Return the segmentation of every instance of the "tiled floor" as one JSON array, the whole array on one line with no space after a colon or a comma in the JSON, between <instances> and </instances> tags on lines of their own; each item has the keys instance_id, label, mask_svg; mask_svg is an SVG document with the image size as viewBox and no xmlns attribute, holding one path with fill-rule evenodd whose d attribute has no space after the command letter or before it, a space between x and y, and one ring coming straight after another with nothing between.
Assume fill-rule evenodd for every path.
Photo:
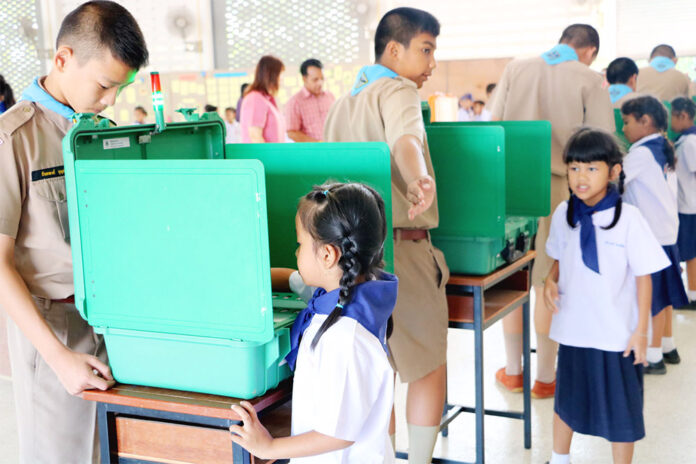
<instances>
[{"instance_id":1,"label":"tiled floor","mask_svg":"<svg viewBox=\"0 0 696 464\"><path fill-rule=\"evenodd\" d=\"M647 437L637 445L634 463L639 464L685 464L696 463L696 455L689 439L696 436L696 312L677 311L675 321L676 337L683 360L679 366L670 366L667 376L646 376L645 410ZM499 418L486 418L486 458L488 463L544 463L551 453L551 424L553 400L533 400L533 438L531 451L523 449L522 421ZM454 330L449 334L450 396L453 402L473 404L473 337L470 331ZM501 327L497 325L485 332L485 398L487 407L521 409L521 395L508 393L495 386L494 372L504 361ZM449 438L438 440L436 455L474 461L474 423L472 414L464 414L451 425ZM7 379L0 378L0 463L7 464L17 463L17 450L11 384ZM572 448L573 464L599 464L611 462L610 446L605 440L577 435ZM397 389L397 448L406 449L406 435L404 409L405 389L401 385Z\"/></svg>"}]
</instances>

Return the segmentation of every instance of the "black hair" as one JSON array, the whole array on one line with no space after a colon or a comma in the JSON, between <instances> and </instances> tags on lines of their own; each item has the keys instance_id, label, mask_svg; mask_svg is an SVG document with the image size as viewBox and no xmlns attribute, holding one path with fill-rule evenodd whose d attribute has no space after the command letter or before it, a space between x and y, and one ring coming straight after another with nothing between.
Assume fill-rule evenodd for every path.
<instances>
[{"instance_id":1,"label":"black hair","mask_svg":"<svg viewBox=\"0 0 696 464\"><path fill-rule=\"evenodd\" d=\"M240 87L240 95L243 96L244 96L245 92L247 88L250 84L251 83L243 83Z\"/></svg>"},{"instance_id":2,"label":"black hair","mask_svg":"<svg viewBox=\"0 0 696 464\"><path fill-rule=\"evenodd\" d=\"M387 230L384 200L376 191L366 185L358 183L332 183L314 187L299 203L298 213L302 226L318 244L335 246L340 252L339 265L343 273L340 282L340 291L337 305L322 324L312 342L311 348L314 349L322 335L341 317L343 307L350 302L352 291L358 278L362 275L367 281L376 279L383 268L384 243ZM388 332L391 326L390 319Z\"/></svg>"},{"instance_id":3,"label":"black hair","mask_svg":"<svg viewBox=\"0 0 696 464\"><path fill-rule=\"evenodd\" d=\"M635 119L639 119L645 115L650 117L655 128L660 131L664 141L664 145L663 149L667 159L667 165L669 169L674 169L675 165L675 157L673 145L666 136L668 128L668 116L667 111L663 104L656 98L648 95L633 98L625 102L621 108L622 115L632 115Z\"/></svg>"},{"instance_id":4,"label":"black hair","mask_svg":"<svg viewBox=\"0 0 696 464\"><path fill-rule=\"evenodd\" d=\"M302 63L300 67L300 71L302 76L307 76L309 67L316 67L320 69L320 70L324 68L322 64L319 60L314 58L311 58L306 60Z\"/></svg>"},{"instance_id":5,"label":"black hair","mask_svg":"<svg viewBox=\"0 0 696 464\"><path fill-rule=\"evenodd\" d=\"M575 162L583 163L600 162L606 163L610 170L617 164L622 166L623 154L614 136L609 133L599 129L588 127L582 127L571 136L564 149L563 158L566 165ZM602 228L606 230L613 228L619 221L622 208L622 199L619 197L615 207L614 217L610 225ZM568 206L566 219L569 226L575 228L573 218L574 214L573 199L574 193L570 190L571 197L568 202ZM620 195L624 192L625 175L622 168L619 176L618 189Z\"/></svg>"},{"instance_id":6,"label":"black hair","mask_svg":"<svg viewBox=\"0 0 696 464\"><path fill-rule=\"evenodd\" d=\"M418 9L406 7L401 7L390 10L382 17L377 27L375 34L375 59L379 61L388 43L393 40L403 45L408 48L413 37L421 33L428 33L435 37L439 36L440 30L440 23L433 15L425 11Z\"/></svg>"},{"instance_id":7,"label":"black hair","mask_svg":"<svg viewBox=\"0 0 696 464\"><path fill-rule=\"evenodd\" d=\"M137 70L146 65L150 56L143 35L138 24L132 15L122 6L115 2L102 0L86 2L72 11L64 18L59 31L56 43L56 48L66 45L71 47L79 61L83 63L89 60L104 49L108 49L114 57L125 64L130 68Z\"/></svg>"},{"instance_id":8,"label":"black hair","mask_svg":"<svg viewBox=\"0 0 696 464\"><path fill-rule=\"evenodd\" d=\"M559 43L567 44L572 46L575 48L594 47L596 48L595 55L599 52L600 43L599 34L595 28L587 24L573 24L565 28L559 41Z\"/></svg>"},{"instance_id":9,"label":"black hair","mask_svg":"<svg viewBox=\"0 0 696 464\"><path fill-rule=\"evenodd\" d=\"M476 100L472 103L475 105L481 105L485 106L485 102L481 100Z\"/></svg>"},{"instance_id":10,"label":"black hair","mask_svg":"<svg viewBox=\"0 0 696 464\"><path fill-rule=\"evenodd\" d=\"M626 84L632 76L637 75L639 71L637 65L632 59L625 57L620 57L612 61L609 65L606 72L606 77L609 84Z\"/></svg>"},{"instance_id":11,"label":"black hair","mask_svg":"<svg viewBox=\"0 0 696 464\"><path fill-rule=\"evenodd\" d=\"M3 97L0 101L4 102L6 109L8 109L16 103L13 92L11 86L7 83L2 75L0 75L0 97Z\"/></svg>"},{"instance_id":12,"label":"black hair","mask_svg":"<svg viewBox=\"0 0 696 464\"><path fill-rule=\"evenodd\" d=\"M676 53L673 47L667 44L660 44L654 48L651 52L650 57L651 60L657 56L661 56L666 57L672 59L676 58Z\"/></svg>"},{"instance_id":13,"label":"black hair","mask_svg":"<svg viewBox=\"0 0 696 464\"><path fill-rule=\"evenodd\" d=\"M218 108L219 107L210 104L206 104L204 107L204 111L207 112L217 112Z\"/></svg>"},{"instance_id":14,"label":"black hair","mask_svg":"<svg viewBox=\"0 0 696 464\"><path fill-rule=\"evenodd\" d=\"M696 104L693 100L683 97L676 97L671 103L671 110L673 114L678 114L684 112L693 120L696 116Z\"/></svg>"},{"instance_id":15,"label":"black hair","mask_svg":"<svg viewBox=\"0 0 696 464\"><path fill-rule=\"evenodd\" d=\"M231 111L236 113L236 109L232 107L226 107L224 111L227 112L227 111Z\"/></svg>"},{"instance_id":16,"label":"black hair","mask_svg":"<svg viewBox=\"0 0 696 464\"><path fill-rule=\"evenodd\" d=\"M485 90L487 94L491 94L494 90L495 89L497 84L495 83L490 83L486 86L486 90Z\"/></svg>"},{"instance_id":17,"label":"black hair","mask_svg":"<svg viewBox=\"0 0 696 464\"><path fill-rule=\"evenodd\" d=\"M142 106L137 106L133 109L139 111L146 115L148 114L144 107Z\"/></svg>"}]
</instances>

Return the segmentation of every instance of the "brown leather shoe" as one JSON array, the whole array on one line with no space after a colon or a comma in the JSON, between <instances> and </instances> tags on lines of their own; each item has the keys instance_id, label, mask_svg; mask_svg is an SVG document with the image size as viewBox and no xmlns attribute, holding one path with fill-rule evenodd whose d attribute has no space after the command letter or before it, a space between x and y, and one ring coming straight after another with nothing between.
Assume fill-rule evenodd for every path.
<instances>
[{"instance_id":1,"label":"brown leather shoe","mask_svg":"<svg viewBox=\"0 0 696 464\"><path fill-rule=\"evenodd\" d=\"M523 374L515 375L507 375L504 367L499 369L496 373L496 378L497 382L510 391L515 393L523 391Z\"/></svg>"},{"instance_id":2,"label":"brown leather shoe","mask_svg":"<svg viewBox=\"0 0 696 464\"><path fill-rule=\"evenodd\" d=\"M551 398L555 396L556 381L548 383L541 382L537 380L534 385L531 391L531 396L536 399L542 399Z\"/></svg>"}]
</instances>

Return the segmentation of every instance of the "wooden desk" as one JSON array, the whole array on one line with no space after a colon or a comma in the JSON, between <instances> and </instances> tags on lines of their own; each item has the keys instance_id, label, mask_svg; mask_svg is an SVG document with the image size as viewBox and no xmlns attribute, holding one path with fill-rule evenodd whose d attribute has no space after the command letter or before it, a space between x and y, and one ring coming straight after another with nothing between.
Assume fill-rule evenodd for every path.
<instances>
[{"instance_id":1,"label":"wooden desk","mask_svg":"<svg viewBox=\"0 0 696 464\"><path fill-rule=\"evenodd\" d=\"M446 403L440 428L443 436L448 436L448 425L462 412L474 413L476 417L476 464L485 463L484 432L484 418L485 414L524 420L524 445L526 449L531 449L531 396L530 373L530 317L529 300L531 285L531 265L536 255L535 251L529 251L526 255L511 264L484 276L452 275L447 286L447 293L449 313L449 328L474 330L475 366L475 407L470 407ZM483 331L521 306L523 311L523 412L493 410L484 408L483 354ZM433 458L432 463L467 464L460 461L442 458ZM396 457L407 458L407 453L399 452Z\"/></svg>"},{"instance_id":2,"label":"wooden desk","mask_svg":"<svg viewBox=\"0 0 696 464\"><path fill-rule=\"evenodd\" d=\"M244 449L232 443L228 429L230 425L240 423L240 417L229 408L233 404L238 404L241 400L227 397L133 385L118 385L107 391L87 391L82 394L84 399L98 402L97 406L102 464L126 464L145 463L246 464L267 462L253 457ZM250 400L264 423L274 436L290 435L290 407L287 403L292 393L291 381L285 381L277 388L260 397Z\"/></svg>"}]
</instances>

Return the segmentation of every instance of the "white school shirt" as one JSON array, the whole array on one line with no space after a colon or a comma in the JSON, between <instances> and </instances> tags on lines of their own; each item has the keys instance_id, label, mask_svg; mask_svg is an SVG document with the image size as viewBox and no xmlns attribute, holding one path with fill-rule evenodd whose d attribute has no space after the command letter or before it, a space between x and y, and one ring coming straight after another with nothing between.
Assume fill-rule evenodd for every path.
<instances>
[{"instance_id":1,"label":"white school shirt","mask_svg":"<svg viewBox=\"0 0 696 464\"><path fill-rule=\"evenodd\" d=\"M636 276L652 274L668 266L670 261L637 208L624 203L619 221L612 229L605 230L600 227L610 225L614 216L614 207L592 215L596 233L597 251L600 274L595 273L584 264L580 244L580 223L571 229L566 220L568 202L562 202L554 213L546 246L547 255L559 261L559 312L553 315L550 332L550 338L563 345L609 351L624 351L638 324L638 310Z\"/></svg>"},{"instance_id":2,"label":"white school shirt","mask_svg":"<svg viewBox=\"0 0 696 464\"><path fill-rule=\"evenodd\" d=\"M225 144L237 143L241 143L241 127L240 123L235 120L233 123L230 123L225 120L226 130L226 137Z\"/></svg>"},{"instance_id":3,"label":"white school shirt","mask_svg":"<svg viewBox=\"0 0 696 464\"><path fill-rule=\"evenodd\" d=\"M677 163L675 168L678 181L678 212L684 214L696 214L696 134L690 134L685 136L680 137L676 144L676 151Z\"/></svg>"},{"instance_id":4,"label":"white school shirt","mask_svg":"<svg viewBox=\"0 0 696 464\"><path fill-rule=\"evenodd\" d=\"M677 185L675 172L671 171L665 174L653 155L649 148L642 146L643 143L661 136L657 134L652 134L639 140L632 145L623 162L623 167L625 174L625 192L622 197L626 202L637 207L649 224L651 229L661 245L666 246L675 244L677 240L679 222L677 204Z\"/></svg>"},{"instance_id":5,"label":"white school shirt","mask_svg":"<svg viewBox=\"0 0 696 464\"><path fill-rule=\"evenodd\" d=\"M292 404L292 436L313 431L355 443L348 448L321 455L292 459L290 464L346 464L350 463L371 464L395 463L395 458L388 432L394 393L394 373L379 340L353 318L342 317L326 331L313 351L309 348L316 333L327 315L315 315L310 325L304 333L300 344L294 378Z\"/></svg>"}]
</instances>

